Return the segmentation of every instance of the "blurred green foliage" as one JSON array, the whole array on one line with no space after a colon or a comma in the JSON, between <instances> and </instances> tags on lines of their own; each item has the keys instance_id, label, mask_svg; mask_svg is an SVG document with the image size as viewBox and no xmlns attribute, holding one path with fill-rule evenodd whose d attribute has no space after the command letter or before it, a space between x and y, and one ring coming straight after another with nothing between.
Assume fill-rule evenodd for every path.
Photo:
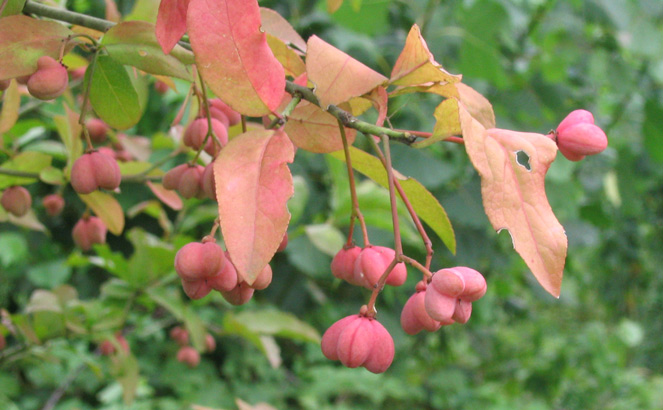
<instances>
[{"instance_id":1,"label":"blurred green foliage","mask_svg":"<svg viewBox=\"0 0 663 410\"><path fill-rule=\"evenodd\" d=\"M39 216L51 234L20 230L7 224L0 225L0 304L19 326L34 327L39 345L9 337L9 347L0 353L0 409L40 409L59 385L72 378L56 409L183 409L193 403L217 409L233 409L236 396L250 403L266 402L279 409L663 409L663 270L663 25L663 3L658 0L625 1L483 0L446 1L426 0L400 1L364 0L356 11L348 0L335 15L328 15L324 1L266 0L260 4L281 12L303 36L317 35L387 76L413 23L418 23L436 60L486 96L493 103L499 128L546 133L573 109L589 109L609 137L609 148L602 154L574 164L559 156L547 176L547 193L555 213L566 228L570 243L561 298L557 301L542 290L512 248L509 236L491 230L481 205L479 180L461 147L442 143L421 151L395 145L394 166L404 174L418 179L437 197L448 212L457 236L457 254L452 256L436 238L433 268L466 264L484 273L489 285L487 296L474 304L473 318L465 325L452 325L433 334L405 335L399 324L400 310L417 280L414 270L404 288L385 290L378 301L379 319L393 335L397 348L394 364L383 376L326 361L320 351L316 336L341 317L356 312L368 294L333 278L329 271L330 253L348 224L349 197L339 161L300 151L292 168L297 180L289 247L273 261L275 282L246 306L231 309L219 296L185 303L171 266L176 249L207 232L216 212L213 205L190 199L179 214L155 205L128 217L127 236L110 238L91 258L74 250L69 231L85 207L67 190L67 210L55 220ZM164 98L151 92L144 117L132 132L153 137L153 161L173 149L162 136L183 97L170 91ZM205 329L216 335L219 348L192 371L174 359L178 347L167 337L169 327L184 322L200 346ZM436 97L414 95L401 96L390 105L390 119L395 127L431 131ZM360 194L375 244L392 245L387 197L373 182L363 181ZM26 149L52 134L51 112L32 110L9 132L9 138ZM123 328L139 371L128 362L115 363L94 353L95 343ZM144 186L128 185L119 199L126 211L151 197ZM67 2L70 9L103 17L103 1L79 0ZM421 260L424 251L411 226L404 225L406 253ZM123 405L123 384L136 389L133 405ZM133 0L120 0L117 8L126 15L134 8ZM263 312L271 319L250 327L250 318ZM44 195L50 188L35 184L29 187L34 195Z\"/></svg>"}]
</instances>

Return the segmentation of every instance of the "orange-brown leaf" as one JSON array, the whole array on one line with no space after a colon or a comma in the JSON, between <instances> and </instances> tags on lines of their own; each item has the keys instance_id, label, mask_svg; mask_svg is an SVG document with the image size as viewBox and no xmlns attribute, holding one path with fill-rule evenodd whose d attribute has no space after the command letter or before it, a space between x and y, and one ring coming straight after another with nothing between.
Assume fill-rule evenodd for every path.
<instances>
[{"instance_id":1,"label":"orange-brown leaf","mask_svg":"<svg viewBox=\"0 0 663 410\"><path fill-rule=\"evenodd\" d=\"M413 85L419 85L434 82L445 82L452 83L460 81L462 77L458 75L453 75L447 72L434 58L421 34L419 27L415 24L411 29L406 40L405 46L397 60L392 70L390 81L391 84L404 86Z\"/></svg>"},{"instance_id":2,"label":"orange-brown leaf","mask_svg":"<svg viewBox=\"0 0 663 410\"><path fill-rule=\"evenodd\" d=\"M332 46L316 36L311 36L308 41L308 47L306 63L308 78L315 86L315 92L318 97L321 106L325 109L331 104L337 105L350 99L367 93L376 87L386 82L387 78L361 63L342 51Z\"/></svg>"},{"instance_id":3,"label":"orange-brown leaf","mask_svg":"<svg viewBox=\"0 0 663 410\"><path fill-rule=\"evenodd\" d=\"M547 200L544 183L544 178L557 152L556 144L549 138L541 134L519 132L497 129L486 129L461 106L460 116L465 146L470 159L480 175L484 208L492 225L498 231L506 228L511 235L514 246L543 288L554 296L559 297L567 249L567 239L563 228L556 218Z\"/></svg>"},{"instance_id":4,"label":"orange-brown leaf","mask_svg":"<svg viewBox=\"0 0 663 410\"><path fill-rule=\"evenodd\" d=\"M343 149L343 145L339 128L338 121L335 117L313 104L303 100L295 109L288 118L285 128L285 131L296 146L305 150L317 153L327 153ZM354 142L357 130L346 128L346 137L350 145Z\"/></svg>"},{"instance_id":5,"label":"orange-brown leaf","mask_svg":"<svg viewBox=\"0 0 663 410\"><path fill-rule=\"evenodd\" d=\"M214 163L214 172L219 209L220 225L230 257L238 272L247 283L252 284L256 277L271 259L279 246L287 229L290 217L287 207L287 202L294 192L292 177L287 164L292 162L294 157L294 148L284 131L254 130L240 135L231 140L221 152Z\"/></svg>"}]
</instances>

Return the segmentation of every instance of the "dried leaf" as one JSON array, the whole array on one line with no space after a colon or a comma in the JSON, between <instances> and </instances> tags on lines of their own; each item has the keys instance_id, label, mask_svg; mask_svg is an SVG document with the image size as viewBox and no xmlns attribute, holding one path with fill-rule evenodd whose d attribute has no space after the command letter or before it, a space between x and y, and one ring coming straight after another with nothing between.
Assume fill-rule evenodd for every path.
<instances>
[{"instance_id":1,"label":"dried leaf","mask_svg":"<svg viewBox=\"0 0 663 410\"><path fill-rule=\"evenodd\" d=\"M434 58L421 34L419 27L415 24L411 29L406 40L405 46L393 67L390 80L390 84L403 86L418 85L434 82L439 82L454 83L460 81L462 77L458 75L453 75L447 72Z\"/></svg>"},{"instance_id":2,"label":"dried leaf","mask_svg":"<svg viewBox=\"0 0 663 410\"><path fill-rule=\"evenodd\" d=\"M376 87L386 82L387 78L380 74L314 35L309 38L306 63L308 78L315 86L315 92L318 97L321 107L325 108L332 104L337 105L350 99L370 92Z\"/></svg>"},{"instance_id":3,"label":"dried leaf","mask_svg":"<svg viewBox=\"0 0 663 410\"><path fill-rule=\"evenodd\" d=\"M288 121L284 129L292 141L298 148L317 153L326 153L336 151L343 148L341 136L337 118L315 105L303 100L295 109L288 118ZM357 130L346 128L346 137L350 145L354 142Z\"/></svg>"},{"instance_id":4,"label":"dried leaf","mask_svg":"<svg viewBox=\"0 0 663 410\"><path fill-rule=\"evenodd\" d=\"M497 129L486 129L465 110L461 108L460 113L461 124L466 149L471 161L481 177L482 193L484 208L493 228L497 230L507 229L511 235L515 249L521 256L543 288L554 296L559 298L567 248L567 239L563 228L556 218L547 200L544 183L545 176L557 152L556 144L549 138L541 134L519 132Z\"/></svg>"},{"instance_id":5,"label":"dried leaf","mask_svg":"<svg viewBox=\"0 0 663 410\"><path fill-rule=\"evenodd\" d=\"M206 0L190 0L187 18L187 27L197 66L204 79L217 96L237 111L247 116L261 116L269 114L278 107L285 92L285 76L283 67L275 57L267 43L265 33L261 32L260 11L256 0L221 0L213 2Z\"/></svg>"},{"instance_id":6,"label":"dried leaf","mask_svg":"<svg viewBox=\"0 0 663 410\"><path fill-rule=\"evenodd\" d=\"M287 202L294 192L292 178L287 164L294 160L294 148L284 131L254 130L240 135L232 139L219 155L214 163L214 172L219 209L220 225L229 254L239 274L250 285L274 255L287 229L290 217L287 207Z\"/></svg>"}]
</instances>

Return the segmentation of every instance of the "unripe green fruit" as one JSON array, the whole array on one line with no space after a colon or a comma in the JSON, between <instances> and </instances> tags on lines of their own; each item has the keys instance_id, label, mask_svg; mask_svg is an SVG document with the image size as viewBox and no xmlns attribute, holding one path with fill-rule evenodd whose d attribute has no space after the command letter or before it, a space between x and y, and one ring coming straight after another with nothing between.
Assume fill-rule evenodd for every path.
<instances>
[{"instance_id":1,"label":"unripe green fruit","mask_svg":"<svg viewBox=\"0 0 663 410\"><path fill-rule=\"evenodd\" d=\"M47 214L52 217L59 215L62 211L65 205L64 199L61 195L57 194L51 194L43 197L42 203L44 207Z\"/></svg>"},{"instance_id":2,"label":"unripe green fruit","mask_svg":"<svg viewBox=\"0 0 663 410\"><path fill-rule=\"evenodd\" d=\"M88 194L100 188L109 190L113 190L120 186L121 178L121 173L116 160L108 155L98 151L94 151L83 155L75 161L72 167L70 181L73 188L77 193L84 194Z\"/></svg>"},{"instance_id":3,"label":"unripe green fruit","mask_svg":"<svg viewBox=\"0 0 663 410\"><path fill-rule=\"evenodd\" d=\"M91 216L89 217L80 219L75 225L72 231L72 236L76 245L84 251L90 250L94 244L102 244L106 242L106 238L107 228L101 219L97 217Z\"/></svg>"},{"instance_id":4,"label":"unripe green fruit","mask_svg":"<svg viewBox=\"0 0 663 410\"><path fill-rule=\"evenodd\" d=\"M66 68L60 63L51 57L47 56L41 56L37 62L37 71L30 76L27 82L28 91L36 98L43 100L50 100L58 97L66 90L68 83L68 74Z\"/></svg>"},{"instance_id":5,"label":"unripe green fruit","mask_svg":"<svg viewBox=\"0 0 663 410\"><path fill-rule=\"evenodd\" d=\"M188 346L184 346L179 349L177 356L177 360L182 363L186 364L188 367L193 368L197 367L200 362L200 355L197 350L192 347Z\"/></svg>"},{"instance_id":6,"label":"unripe green fruit","mask_svg":"<svg viewBox=\"0 0 663 410\"><path fill-rule=\"evenodd\" d=\"M24 216L28 211L32 204L32 199L28 190L21 186L14 186L6 189L2 194L0 201L3 208L8 212L18 217Z\"/></svg>"},{"instance_id":7,"label":"unripe green fruit","mask_svg":"<svg viewBox=\"0 0 663 410\"><path fill-rule=\"evenodd\" d=\"M203 166L197 165L182 164L168 171L164 176L162 181L164 188L171 190L175 190L185 198L191 198L195 197L202 198L205 194L202 183L204 170Z\"/></svg>"}]
</instances>

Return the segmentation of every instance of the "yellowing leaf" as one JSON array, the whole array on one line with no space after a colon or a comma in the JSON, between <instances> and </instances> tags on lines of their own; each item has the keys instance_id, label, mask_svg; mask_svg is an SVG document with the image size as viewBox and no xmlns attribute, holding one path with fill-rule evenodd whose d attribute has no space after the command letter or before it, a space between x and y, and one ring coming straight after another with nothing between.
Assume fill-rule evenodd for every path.
<instances>
[{"instance_id":1,"label":"yellowing leaf","mask_svg":"<svg viewBox=\"0 0 663 410\"><path fill-rule=\"evenodd\" d=\"M486 128L495 128L496 125L494 112L491 104L483 95L464 83L459 82L455 84L459 94L459 99L467 111Z\"/></svg>"},{"instance_id":2,"label":"yellowing leaf","mask_svg":"<svg viewBox=\"0 0 663 410\"><path fill-rule=\"evenodd\" d=\"M250 285L260 272L273 257L287 229L290 217L287 207L287 202L294 192L292 177L287 164L294 160L294 148L284 131L254 130L240 135L232 139L220 153L213 165L219 209L220 225L229 254L239 274Z\"/></svg>"},{"instance_id":3,"label":"yellowing leaf","mask_svg":"<svg viewBox=\"0 0 663 410\"><path fill-rule=\"evenodd\" d=\"M556 218L547 200L544 183L545 176L557 152L556 144L549 138L541 134L519 132L497 129L486 129L465 110L461 108L460 113L461 125L466 149L471 161L481 177L482 195L484 208L493 228L497 230L507 229L511 235L515 249L521 256L543 288L555 297L559 297L567 248L567 239L563 228Z\"/></svg>"},{"instance_id":4,"label":"yellowing leaf","mask_svg":"<svg viewBox=\"0 0 663 410\"><path fill-rule=\"evenodd\" d=\"M315 86L315 92L318 97L321 106L324 110L331 104L336 105L369 92L376 87L386 82L387 78L380 74L314 35L309 38L306 63L308 78Z\"/></svg>"},{"instance_id":5,"label":"yellowing leaf","mask_svg":"<svg viewBox=\"0 0 663 410\"><path fill-rule=\"evenodd\" d=\"M335 117L313 104L303 100L295 109L288 118L288 120L284 129L292 141L298 148L317 153L326 153L336 151L342 149L343 147L338 121ZM346 137L350 145L354 142L357 130L346 128Z\"/></svg>"},{"instance_id":6,"label":"yellowing leaf","mask_svg":"<svg viewBox=\"0 0 663 410\"><path fill-rule=\"evenodd\" d=\"M106 193L99 191L95 191L89 194L79 194L79 196L83 202L91 208L94 212L104 223L110 232L116 235L120 235L124 229L125 220L123 211L120 205L114 197Z\"/></svg>"},{"instance_id":7,"label":"yellowing leaf","mask_svg":"<svg viewBox=\"0 0 663 410\"><path fill-rule=\"evenodd\" d=\"M20 98L16 81L11 81L9 86L2 94L2 105L0 113L0 135L6 132L12 128L16 122L19 116Z\"/></svg>"},{"instance_id":8,"label":"yellowing leaf","mask_svg":"<svg viewBox=\"0 0 663 410\"><path fill-rule=\"evenodd\" d=\"M434 58L421 34L419 27L415 24L411 29L406 40L405 46L397 60L392 70L390 81L391 85L400 85L404 86L413 85L418 85L433 82L441 82L454 83L461 80L461 76L450 74L438 63L434 59Z\"/></svg>"},{"instance_id":9,"label":"yellowing leaf","mask_svg":"<svg viewBox=\"0 0 663 410\"><path fill-rule=\"evenodd\" d=\"M299 56L280 39L269 34L266 37L268 44L274 55L283 66L286 74L295 78L299 76L306 71L306 65Z\"/></svg>"},{"instance_id":10,"label":"yellowing leaf","mask_svg":"<svg viewBox=\"0 0 663 410\"><path fill-rule=\"evenodd\" d=\"M457 99L453 98L448 98L438 105L433 113L436 120L435 126L431 137L422 140L413 144L414 147L419 148L427 147L436 142L441 141L451 136L461 134L459 111L459 103Z\"/></svg>"},{"instance_id":11,"label":"yellowing leaf","mask_svg":"<svg viewBox=\"0 0 663 410\"><path fill-rule=\"evenodd\" d=\"M265 33L261 31L260 13L257 0L190 0L187 16L187 27L197 67L208 85L217 96L237 111L247 116L262 116L270 113L278 107L285 92L285 82L284 69L272 52L267 43Z\"/></svg>"}]
</instances>

